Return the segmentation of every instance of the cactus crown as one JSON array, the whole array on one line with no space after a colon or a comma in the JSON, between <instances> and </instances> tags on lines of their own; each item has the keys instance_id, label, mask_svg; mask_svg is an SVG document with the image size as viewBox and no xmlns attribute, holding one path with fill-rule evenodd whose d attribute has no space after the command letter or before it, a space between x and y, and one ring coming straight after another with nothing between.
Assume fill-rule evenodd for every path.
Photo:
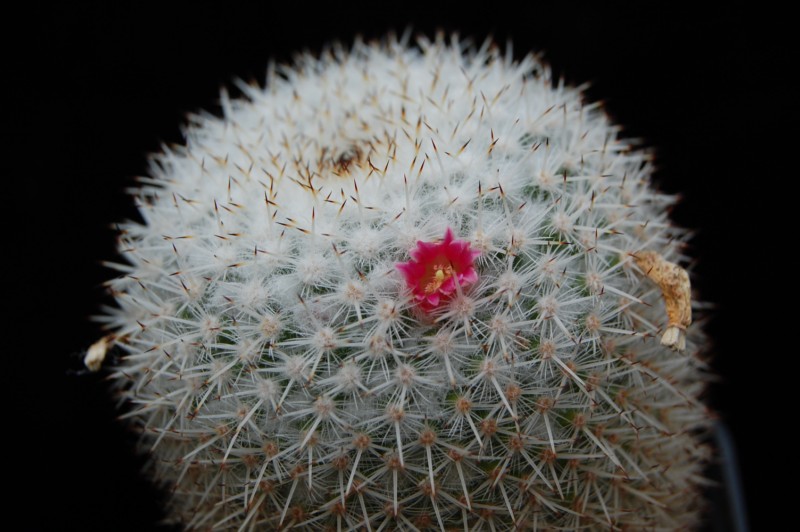
<instances>
[{"instance_id":1,"label":"cactus crown","mask_svg":"<svg viewBox=\"0 0 800 532\"><path fill-rule=\"evenodd\" d=\"M550 71L531 55L517 63L488 44L478 49L439 39L411 47L400 41L329 48L321 57L301 56L294 66L272 69L266 88L243 85L241 100L222 95L223 116L192 115L185 130L186 144L156 155L136 197L145 222L122 225L120 277L109 283L118 305L104 317L125 355L113 375L159 480L171 488L171 517L190 528L447 529L681 527L698 520L698 484L706 449L695 434L709 422L697 397L704 385L695 353L702 338L694 326L688 328L688 354L678 355L658 345L664 310L658 287L646 281L633 256L645 248L677 261L685 233L669 225L666 210L674 200L651 188L652 156L623 140L598 105L583 103L581 91L553 80Z\"/></svg>"}]
</instances>

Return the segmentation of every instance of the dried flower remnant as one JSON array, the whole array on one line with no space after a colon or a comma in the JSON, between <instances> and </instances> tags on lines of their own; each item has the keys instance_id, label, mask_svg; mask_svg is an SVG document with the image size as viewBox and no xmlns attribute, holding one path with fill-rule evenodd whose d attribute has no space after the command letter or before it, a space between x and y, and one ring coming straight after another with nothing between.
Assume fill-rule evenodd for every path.
<instances>
[{"instance_id":1,"label":"dried flower remnant","mask_svg":"<svg viewBox=\"0 0 800 532\"><path fill-rule=\"evenodd\" d=\"M431 311L453 294L459 287L463 288L477 281L478 277L474 267L474 259L480 255L480 251L470 250L470 242L454 239L452 231L449 227L445 233L443 241L439 243L433 243L418 241L416 247L410 253L412 260L396 265L397 269L402 273L415 298L424 310Z\"/></svg>"},{"instance_id":2,"label":"dried flower remnant","mask_svg":"<svg viewBox=\"0 0 800 532\"><path fill-rule=\"evenodd\" d=\"M113 344L115 339L113 335L108 335L103 337L90 346L84 358L84 364L91 372L97 372L101 367L106 357L108 350Z\"/></svg>"},{"instance_id":3,"label":"dried flower remnant","mask_svg":"<svg viewBox=\"0 0 800 532\"><path fill-rule=\"evenodd\" d=\"M645 251L637 254L635 258L636 264L645 274L649 278L660 287L665 302L668 319L668 326L662 335L661 344L678 351L684 351L686 347L685 330L692 322L691 299L691 291L689 278L687 272L679 266L666 260L658 253L651 251Z\"/></svg>"}]
</instances>

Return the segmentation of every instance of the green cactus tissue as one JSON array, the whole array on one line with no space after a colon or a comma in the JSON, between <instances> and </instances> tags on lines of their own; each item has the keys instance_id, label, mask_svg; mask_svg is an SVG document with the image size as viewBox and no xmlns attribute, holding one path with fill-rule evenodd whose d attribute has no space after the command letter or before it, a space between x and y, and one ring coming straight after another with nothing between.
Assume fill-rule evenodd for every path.
<instances>
[{"instance_id":1,"label":"green cactus tissue","mask_svg":"<svg viewBox=\"0 0 800 532\"><path fill-rule=\"evenodd\" d=\"M134 193L143 221L120 224L118 277L107 284L117 304L102 316L109 333L88 351L86 365L106 370L122 400L124 421L140 434L140 448L151 456L147 472L166 490L169 520L192 530L356 530L671 529L696 527L702 520L703 471L710 453L706 441L711 415L699 399L708 378L698 354L705 337L691 321L688 277L680 266L686 232L671 225L667 213L675 200L652 187L653 155L625 138L597 104L586 102L580 89L564 85L533 55L518 61L493 46L473 47L452 39L421 40L414 45L393 38L381 43L328 48L318 57L303 55L292 66L272 67L265 87L242 84L238 100L222 94L222 116L190 115L184 143L153 156L149 174Z\"/></svg>"}]
</instances>

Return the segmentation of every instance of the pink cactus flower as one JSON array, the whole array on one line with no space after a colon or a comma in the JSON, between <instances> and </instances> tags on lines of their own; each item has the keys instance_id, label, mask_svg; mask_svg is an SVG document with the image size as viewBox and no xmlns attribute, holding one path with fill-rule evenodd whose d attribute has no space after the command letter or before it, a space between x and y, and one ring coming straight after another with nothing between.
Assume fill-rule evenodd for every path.
<instances>
[{"instance_id":1,"label":"pink cactus flower","mask_svg":"<svg viewBox=\"0 0 800 532\"><path fill-rule=\"evenodd\" d=\"M470 242L454 239L452 231L449 227L445 233L443 242L435 243L417 241L417 247L410 252L411 261L396 264L397 268L403 275L416 300L425 311L430 312L455 292L458 286L463 288L477 281L478 277L474 267L474 260L481 252L470 249Z\"/></svg>"}]
</instances>

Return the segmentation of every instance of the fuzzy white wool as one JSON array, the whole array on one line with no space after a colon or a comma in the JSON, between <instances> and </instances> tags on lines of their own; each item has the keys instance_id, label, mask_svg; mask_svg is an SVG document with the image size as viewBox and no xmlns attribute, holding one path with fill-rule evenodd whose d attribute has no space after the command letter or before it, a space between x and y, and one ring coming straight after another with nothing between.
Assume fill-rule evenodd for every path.
<instances>
[{"instance_id":1,"label":"fuzzy white wool","mask_svg":"<svg viewBox=\"0 0 800 532\"><path fill-rule=\"evenodd\" d=\"M454 528L503 530L518 527L676 528L696 524L700 517L698 491L707 448L697 436L710 422L697 397L703 389L702 363L695 356L703 337L694 325L688 328L688 353L679 356L658 344L665 322L659 291L637 269L632 255L647 248L677 262L684 233L670 226L666 210L674 200L651 188L652 157L621 137L598 105L584 103L581 91L552 80L549 70L531 56L517 63L489 45L478 49L439 40L411 47L399 41L332 49L271 72L266 88L244 86L242 99L222 98L223 117L196 115L186 127L186 145L157 154L137 196L144 222L122 225L123 276L109 283L119 306L106 319L125 355L113 375L128 404L128 419L142 430L142 447L153 452L153 476L170 487L170 518L192 529ZM418 307L395 267L419 241L438 242L448 227L482 253L475 263L479 279L428 314Z\"/></svg>"}]
</instances>

